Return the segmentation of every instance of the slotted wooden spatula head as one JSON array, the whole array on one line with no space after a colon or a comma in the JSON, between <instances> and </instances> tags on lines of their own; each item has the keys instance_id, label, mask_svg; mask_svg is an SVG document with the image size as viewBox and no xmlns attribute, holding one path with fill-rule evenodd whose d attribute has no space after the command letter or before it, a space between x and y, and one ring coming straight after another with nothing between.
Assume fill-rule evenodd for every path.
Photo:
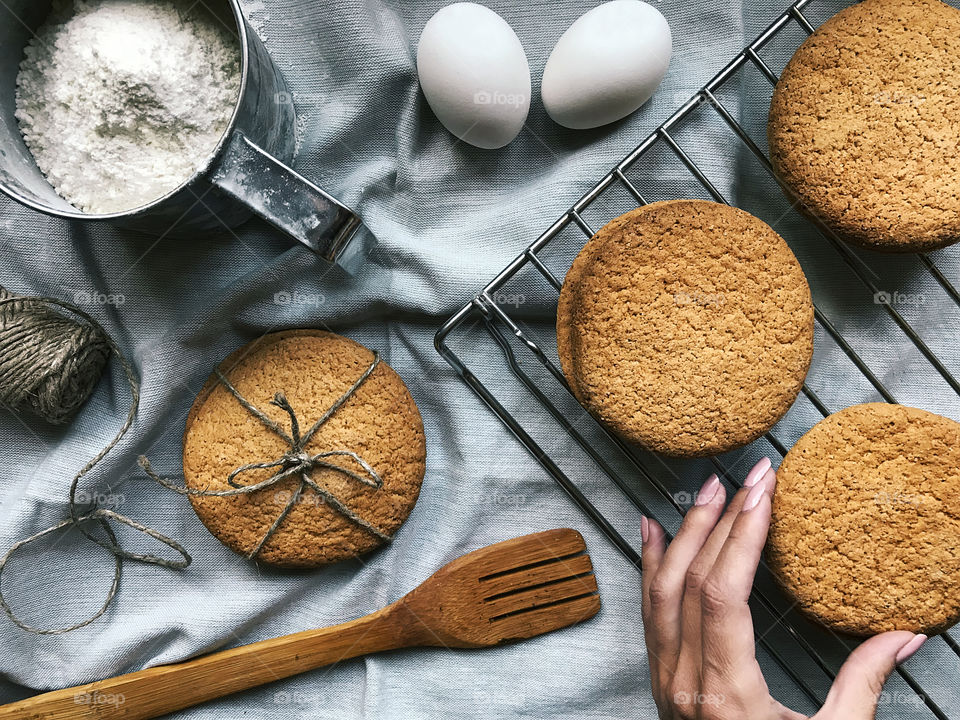
<instances>
[{"instance_id":1,"label":"slotted wooden spatula head","mask_svg":"<svg viewBox=\"0 0 960 720\"><path fill-rule=\"evenodd\" d=\"M452 647L484 647L527 638L569 626L593 617L600 610L600 599L591 561L581 534L573 529L557 529L516 538L474 551L447 564L415 590L396 603L398 612L409 613L408 628L418 637L420 644Z\"/></svg>"}]
</instances>

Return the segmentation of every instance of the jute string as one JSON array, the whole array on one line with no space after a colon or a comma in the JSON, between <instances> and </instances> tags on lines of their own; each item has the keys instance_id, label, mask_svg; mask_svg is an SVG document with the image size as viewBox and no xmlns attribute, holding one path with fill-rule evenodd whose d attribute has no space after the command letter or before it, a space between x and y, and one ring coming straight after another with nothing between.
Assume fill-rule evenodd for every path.
<instances>
[{"instance_id":1,"label":"jute string","mask_svg":"<svg viewBox=\"0 0 960 720\"><path fill-rule=\"evenodd\" d=\"M131 428L139 408L140 385L132 366L103 327L77 306L47 297L14 297L0 287L0 401L14 410L28 407L52 422L65 422L86 401L100 377L107 359L114 354L121 366L131 391L131 403L124 423L110 442L73 477L68 496L70 518L15 543L0 560L0 607L20 629L39 635L61 635L92 624L108 610L119 589L124 559L175 569L187 568L192 560L186 549L175 540L110 509L93 507L81 510L76 494L80 482L122 439ZM303 434L298 417L282 392L276 393L271 403L290 416L290 433L246 399L218 368L215 372L219 381L241 405L271 431L290 445L290 449L277 459L244 465L231 472L227 479L232 489L219 491L201 490L179 485L158 475L144 455L137 461L150 478L181 495L224 497L253 494L296 476L301 482L279 515L247 557L254 560L281 526L308 487L339 514L382 540L389 541L392 537L362 518L310 475L313 470L329 468L369 487L380 489L384 481L357 452L336 449L309 455L305 449L322 426L355 394L380 364L380 356L376 353L367 371ZM23 621L12 610L2 592L2 573L9 560L21 549L49 535L73 527L114 556L114 574L102 606L89 618L64 628L37 628ZM170 547L182 557L176 560L123 550L109 521L119 522ZM247 472L265 469L277 469L268 479L248 485L241 485L238 479ZM352 459L362 470L362 474L332 461L339 457ZM95 536L87 527L96 522L106 537ZM81 324L60 314L59 309L75 315L85 322Z\"/></svg>"},{"instance_id":2,"label":"jute string","mask_svg":"<svg viewBox=\"0 0 960 720\"><path fill-rule=\"evenodd\" d=\"M0 606L15 624L26 631L40 635L60 635L88 626L106 612L118 592L124 559L178 569L188 567L192 560L186 550L174 540L123 515L105 508L81 509L76 496L79 483L123 438L132 426L139 408L140 386L133 368L115 342L98 322L77 306L49 297L14 297L4 290L0 305L3 323L0 333L0 394L14 411L28 405L53 422L64 422L89 397L110 354L116 356L131 390L131 403L122 427L100 452L84 465L71 481L68 500L70 518L14 544L0 560ZM23 621L10 608L2 591L2 572L13 555L22 548L51 534L74 526L86 537L112 554L115 562L114 575L103 604L98 611L84 621L62 628L37 628ZM129 552L120 547L109 520L124 524L165 544L181 555L181 560L169 560L152 555ZM99 525L106 537L98 537L88 529L90 522ZM86 326L59 314L58 309L82 318ZM18 383L35 390L22 393L9 383ZM31 348L30 353L21 352L19 345ZM63 406L57 406L58 397L63 399Z\"/></svg>"}]
</instances>

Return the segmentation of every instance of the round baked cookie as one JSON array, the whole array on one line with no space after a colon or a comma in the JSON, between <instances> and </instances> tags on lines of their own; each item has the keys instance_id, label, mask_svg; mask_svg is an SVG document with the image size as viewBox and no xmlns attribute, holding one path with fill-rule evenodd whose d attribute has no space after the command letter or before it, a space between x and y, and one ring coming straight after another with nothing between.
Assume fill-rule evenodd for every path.
<instances>
[{"instance_id":1,"label":"round baked cookie","mask_svg":"<svg viewBox=\"0 0 960 720\"><path fill-rule=\"evenodd\" d=\"M873 402L850 407L821 421L792 448L779 468L766 555L775 576L804 612L826 626L855 635L869 635L894 629L931 634L944 631L960 619L960 455L960 423L919 409Z\"/></svg>"},{"instance_id":2,"label":"round baked cookie","mask_svg":"<svg viewBox=\"0 0 960 720\"><path fill-rule=\"evenodd\" d=\"M603 424L630 441L668 456L691 457L714 455L748 444L773 426L795 401L809 368L813 349L813 306L805 276L789 247L768 225L742 210L704 200L678 200L651 204L629 212L605 225L585 246L572 265L561 290L557 315L558 352L566 379L580 403Z\"/></svg>"},{"instance_id":3,"label":"round baked cookie","mask_svg":"<svg viewBox=\"0 0 960 720\"><path fill-rule=\"evenodd\" d=\"M787 65L774 92L769 116L768 135L771 159L781 182L800 199L804 212L819 219L846 241L877 250L896 252L928 251L960 240L960 94L960 10L937 0L864 0L837 13L804 42Z\"/></svg>"},{"instance_id":4,"label":"round baked cookie","mask_svg":"<svg viewBox=\"0 0 960 720\"><path fill-rule=\"evenodd\" d=\"M359 519L390 537L410 514L418 497L425 470L425 439L421 415L404 382L382 360L370 376L305 445L303 452L311 456L330 451L355 452L383 481L379 490L332 468L316 467L307 474ZM303 436L370 367L375 354L353 340L320 330L293 330L270 334L232 353L218 368L244 398L293 437L291 415L271 402L282 392L296 415ZM291 450L291 444L273 432L243 406L214 373L202 389L188 415L184 437L183 468L187 488L208 491L230 491L229 474L245 465L276 461ZM313 567L357 556L378 547L385 539L345 516L308 486L257 555L256 560L287 568ZM189 496L194 509L211 533L236 552L247 555L254 551L301 485L297 475L253 493L225 497ZM269 479L279 468L249 469L236 477L235 483L246 486ZM363 467L350 456L331 456L324 459L369 479Z\"/></svg>"}]
</instances>

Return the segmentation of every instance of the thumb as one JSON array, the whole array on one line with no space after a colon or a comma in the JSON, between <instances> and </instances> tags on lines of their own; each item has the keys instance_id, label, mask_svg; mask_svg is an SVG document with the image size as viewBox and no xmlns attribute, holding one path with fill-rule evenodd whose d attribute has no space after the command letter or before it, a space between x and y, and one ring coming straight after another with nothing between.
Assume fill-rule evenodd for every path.
<instances>
[{"instance_id":1,"label":"thumb","mask_svg":"<svg viewBox=\"0 0 960 720\"><path fill-rule=\"evenodd\" d=\"M905 631L892 631L875 636L865 641L853 651L841 668L822 708L814 717L818 720L874 720L879 698L884 684L897 665L912 656L928 638L924 635L918 635Z\"/></svg>"}]
</instances>

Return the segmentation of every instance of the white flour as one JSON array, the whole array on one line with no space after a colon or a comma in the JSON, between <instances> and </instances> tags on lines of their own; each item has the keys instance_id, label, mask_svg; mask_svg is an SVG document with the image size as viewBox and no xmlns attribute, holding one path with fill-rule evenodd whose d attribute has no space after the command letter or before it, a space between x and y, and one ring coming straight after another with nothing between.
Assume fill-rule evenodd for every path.
<instances>
[{"instance_id":1,"label":"white flour","mask_svg":"<svg viewBox=\"0 0 960 720\"><path fill-rule=\"evenodd\" d=\"M202 3L182 3L177 0L77 0L50 18L27 48L17 81L17 119L38 166L61 196L86 213L107 213L131 210L168 194L203 167L225 131L238 97L240 82L240 49L232 30L202 10Z\"/></svg>"}]
</instances>

